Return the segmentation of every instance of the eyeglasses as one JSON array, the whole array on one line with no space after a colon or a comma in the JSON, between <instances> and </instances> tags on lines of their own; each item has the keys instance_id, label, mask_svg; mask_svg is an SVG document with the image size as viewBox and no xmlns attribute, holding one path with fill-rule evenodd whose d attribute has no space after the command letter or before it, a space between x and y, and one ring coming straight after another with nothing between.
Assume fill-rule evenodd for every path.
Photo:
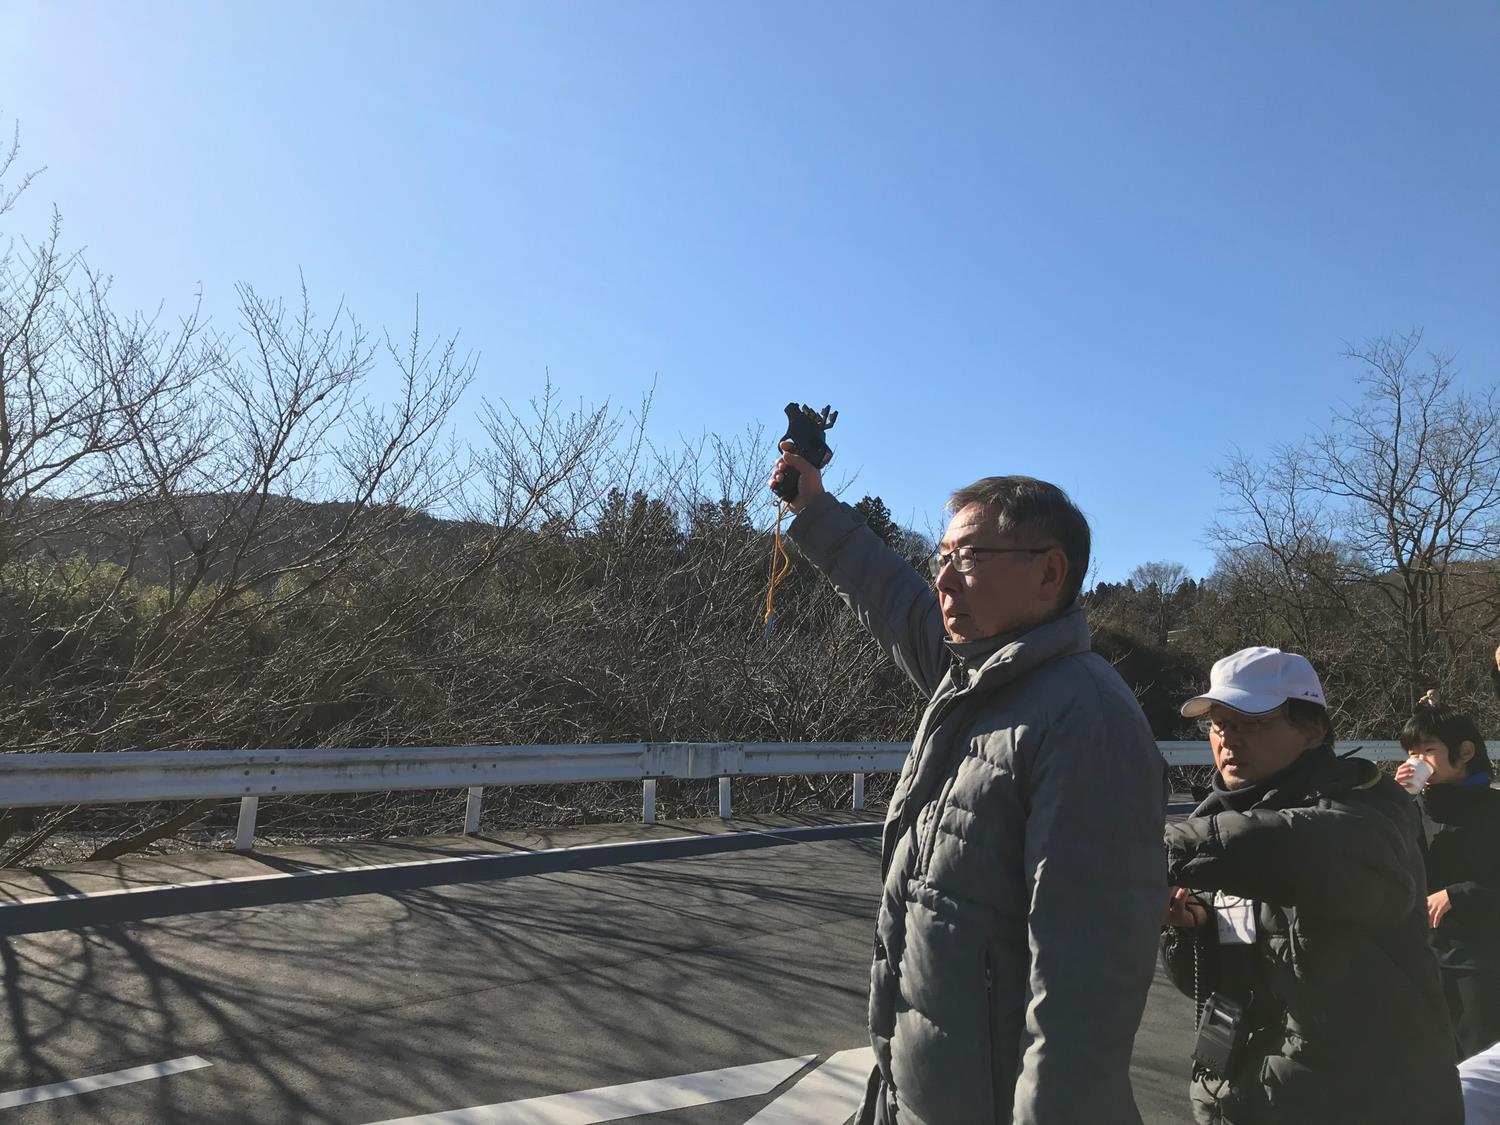
<instances>
[{"instance_id":1,"label":"eyeglasses","mask_svg":"<svg viewBox=\"0 0 1500 1125\"><path fill-rule=\"evenodd\" d=\"M1263 715L1255 716L1205 717L1197 720L1196 725L1203 734L1209 734L1211 730L1217 730L1221 735L1232 730L1244 735L1253 736L1275 727L1283 715L1279 707L1276 711Z\"/></svg>"},{"instance_id":2,"label":"eyeglasses","mask_svg":"<svg viewBox=\"0 0 1500 1125\"><path fill-rule=\"evenodd\" d=\"M963 545L947 553L939 551L930 556L928 565L931 576L936 579L944 565L951 565L958 574L967 574L973 571L978 563L980 554L1042 554L1055 549L1051 547L1029 548L991 548Z\"/></svg>"}]
</instances>

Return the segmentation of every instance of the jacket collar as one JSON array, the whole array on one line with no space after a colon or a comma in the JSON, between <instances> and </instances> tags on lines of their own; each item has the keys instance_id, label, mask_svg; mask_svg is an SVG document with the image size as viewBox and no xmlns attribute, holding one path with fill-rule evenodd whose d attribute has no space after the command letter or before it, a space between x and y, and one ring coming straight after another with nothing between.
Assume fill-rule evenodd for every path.
<instances>
[{"instance_id":1,"label":"jacket collar","mask_svg":"<svg viewBox=\"0 0 1500 1125\"><path fill-rule=\"evenodd\" d=\"M1061 614L1028 629L970 642L945 641L953 660L951 675L955 687L992 689L1018 679L1049 661L1062 657L1090 651L1091 635L1083 606L1075 604Z\"/></svg>"},{"instance_id":2,"label":"jacket collar","mask_svg":"<svg viewBox=\"0 0 1500 1125\"><path fill-rule=\"evenodd\" d=\"M1222 810L1247 811L1254 808L1279 809L1297 807L1315 799L1334 796L1351 790L1374 787L1382 777L1375 762L1357 758L1337 756L1332 747L1319 747L1306 752L1280 772L1260 782L1234 789L1224 786L1221 775L1214 774L1212 792L1192 815L1208 815Z\"/></svg>"}]
</instances>

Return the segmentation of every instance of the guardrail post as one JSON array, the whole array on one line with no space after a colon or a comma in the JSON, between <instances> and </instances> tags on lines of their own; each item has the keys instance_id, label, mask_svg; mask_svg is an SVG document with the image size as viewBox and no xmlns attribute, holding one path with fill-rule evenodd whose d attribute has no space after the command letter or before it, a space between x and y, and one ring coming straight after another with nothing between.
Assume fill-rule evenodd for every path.
<instances>
[{"instance_id":1,"label":"guardrail post","mask_svg":"<svg viewBox=\"0 0 1500 1125\"><path fill-rule=\"evenodd\" d=\"M468 787L463 835L475 835L479 831L483 800L483 786Z\"/></svg>"},{"instance_id":2,"label":"guardrail post","mask_svg":"<svg viewBox=\"0 0 1500 1125\"><path fill-rule=\"evenodd\" d=\"M729 777L719 777L719 816L723 819L731 819L731 793Z\"/></svg>"},{"instance_id":3,"label":"guardrail post","mask_svg":"<svg viewBox=\"0 0 1500 1125\"><path fill-rule=\"evenodd\" d=\"M645 779L642 784L642 817L644 823L652 824L656 823L657 816L656 811L656 779Z\"/></svg>"},{"instance_id":4,"label":"guardrail post","mask_svg":"<svg viewBox=\"0 0 1500 1125\"><path fill-rule=\"evenodd\" d=\"M258 796L248 796L241 798L234 848L238 851L249 851L253 849L258 803Z\"/></svg>"},{"instance_id":5,"label":"guardrail post","mask_svg":"<svg viewBox=\"0 0 1500 1125\"><path fill-rule=\"evenodd\" d=\"M865 785L866 775L862 773L853 773L853 791L852 808L856 810L863 810L865 806Z\"/></svg>"}]
</instances>

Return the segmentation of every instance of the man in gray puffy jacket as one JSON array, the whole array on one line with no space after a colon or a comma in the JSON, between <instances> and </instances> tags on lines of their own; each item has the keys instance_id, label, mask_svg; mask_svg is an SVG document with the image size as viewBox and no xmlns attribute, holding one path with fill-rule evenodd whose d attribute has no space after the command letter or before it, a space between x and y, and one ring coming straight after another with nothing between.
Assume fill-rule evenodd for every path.
<instances>
[{"instance_id":1,"label":"man in gray puffy jacket","mask_svg":"<svg viewBox=\"0 0 1500 1125\"><path fill-rule=\"evenodd\" d=\"M856 511L824 492L819 471L784 442L772 483L790 466L802 474L789 535L930 699L890 804L882 842L882 883L868 1015L877 1064L857 1120L862 1125L1133 1125L1140 1122L1129 1080L1131 1049L1146 999L1167 891L1163 850L1163 762L1132 692L1104 659L1090 651L1090 631L1077 598L1088 566L1090 535L1085 519L1059 488L1027 477L988 477L955 493L930 585L869 529Z\"/></svg>"}]
</instances>

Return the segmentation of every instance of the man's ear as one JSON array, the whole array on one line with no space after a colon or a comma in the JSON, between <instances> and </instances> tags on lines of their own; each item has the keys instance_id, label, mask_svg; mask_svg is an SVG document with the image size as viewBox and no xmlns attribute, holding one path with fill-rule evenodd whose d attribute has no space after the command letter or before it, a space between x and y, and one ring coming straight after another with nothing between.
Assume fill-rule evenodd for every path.
<instances>
[{"instance_id":1,"label":"man's ear","mask_svg":"<svg viewBox=\"0 0 1500 1125\"><path fill-rule=\"evenodd\" d=\"M1060 548L1051 548L1044 557L1044 566L1040 593L1044 600L1056 602L1060 606L1064 590L1068 584L1069 572L1069 563L1065 552Z\"/></svg>"},{"instance_id":2,"label":"man's ear","mask_svg":"<svg viewBox=\"0 0 1500 1125\"><path fill-rule=\"evenodd\" d=\"M1464 740L1460 745L1457 764L1461 765L1466 764L1474 757L1475 751L1474 743L1470 740Z\"/></svg>"}]
</instances>

